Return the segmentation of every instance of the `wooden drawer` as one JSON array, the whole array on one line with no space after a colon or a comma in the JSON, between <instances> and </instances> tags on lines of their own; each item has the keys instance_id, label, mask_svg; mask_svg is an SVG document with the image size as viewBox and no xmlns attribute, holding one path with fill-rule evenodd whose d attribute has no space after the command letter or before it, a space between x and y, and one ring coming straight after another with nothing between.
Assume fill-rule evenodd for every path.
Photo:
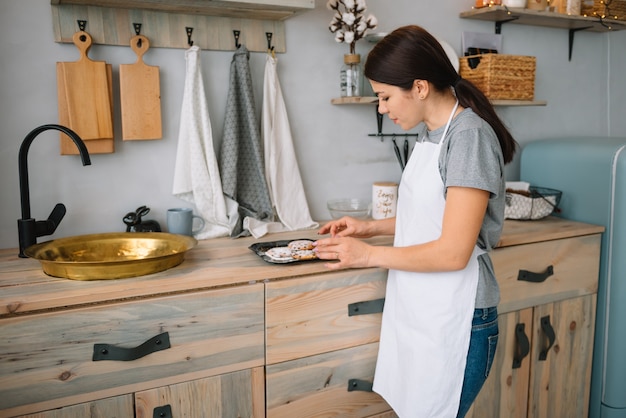
<instances>
[{"instance_id":1,"label":"wooden drawer","mask_svg":"<svg viewBox=\"0 0 626 418\"><path fill-rule=\"evenodd\" d=\"M375 309L376 313L356 314L349 312L349 305L362 302L374 301L384 298L387 272L381 269L347 271L336 273L310 276L284 281L266 283L266 345L266 363L271 364L354 346L378 341L382 315L381 304ZM360 313L368 312L367 306L360 305Z\"/></svg>"},{"instance_id":2,"label":"wooden drawer","mask_svg":"<svg viewBox=\"0 0 626 418\"><path fill-rule=\"evenodd\" d=\"M356 379L366 386L373 382L378 349L378 342L365 345L272 365L266 367L267 418L300 418L325 416L368 417L391 409L379 395L371 391L355 390L351 383L352 379Z\"/></svg>"},{"instance_id":3,"label":"wooden drawer","mask_svg":"<svg viewBox=\"0 0 626 418\"><path fill-rule=\"evenodd\" d=\"M3 319L0 335L0 416L23 414L122 394L263 365L264 358L263 283L220 289L69 310ZM102 351L94 348L94 344L110 344L107 356L113 354L119 348L134 348L164 332L169 337L170 347L131 361L91 360ZM158 347L164 347L166 338L162 336Z\"/></svg>"},{"instance_id":4,"label":"wooden drawer","mask_svg":"<svg viewBox=\"0 0 626 418\"><path fill-rule=\"evenodd\" d=\"M175 417L237 417L260 418L265 416L265 396L264 371L263 367L254 368L162 387L135 393L136 417L158 417L162 416ZM162 414L164 407L169 407L171 413Z\"/></svg>"},{"instance_id":5,"label":"wooden drawer","mask_svg":"<svg viewBox=\"0 0 626 418\"><path fill-rule=\"evenodd\" d=\"M491 252L491 256L501 293L501 300L498 310L502 313L597 292L601 234L590 235L498 248ZM538 282L528 281L529 278L539 280Z\"/></svg>"}]
</instances>

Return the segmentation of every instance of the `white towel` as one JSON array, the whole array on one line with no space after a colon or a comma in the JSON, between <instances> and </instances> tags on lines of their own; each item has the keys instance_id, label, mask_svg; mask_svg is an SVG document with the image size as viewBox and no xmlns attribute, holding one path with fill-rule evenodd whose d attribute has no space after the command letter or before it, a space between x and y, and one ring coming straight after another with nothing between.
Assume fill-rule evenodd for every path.
<instances>
[{"instance_id":1,"label":"white towel","mask_svg":"<svg viewBox=\"0 0 626 418\"><path fill-rule=\"evenodd\" d=\"M264 78L262 117L262 132L264 144L265 173L272 203L281 222L287 230L295 230L316 228L320 225L311 218L295 153L289 121L276 68L277 60L274 56L267 54ZM274 226L269 229L274 232L278 227Z\"/></svg>"},{"instance_id":2,"label":"white towel","mask_svg":"<svg viewBox=\"0 0 626 418\"><path fill-rule=\"evenodd\" d=\"M194 236L198 239L206 239L230 235L233 226L232 218L237 219L237 207L236 202L229 201L223 194L219 170L213 145L212 133L199 59L200 47L193 46L185 52L186 65L186 75L181 113L176 161L173 185L173 195L195 205L198 213L205 221L205 227Z\"/></svg>"}]
</instances>

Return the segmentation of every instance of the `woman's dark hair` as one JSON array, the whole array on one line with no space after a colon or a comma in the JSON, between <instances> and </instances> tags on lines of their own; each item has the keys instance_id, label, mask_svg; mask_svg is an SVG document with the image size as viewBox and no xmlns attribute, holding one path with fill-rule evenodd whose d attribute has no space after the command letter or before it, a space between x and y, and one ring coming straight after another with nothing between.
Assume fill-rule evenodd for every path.
<instances>
[{"instance_id":1,"label":"woman's dark hair","mask_svg":"<svg viewBox=\"0 0 626 418\"><path fill-rule=\"evenodd\" d=\"M415 25L411 25L398 28L378 42L367 56L364 68L364 73L367 78L373 81L398 87L405 90L410 90L413 86L415 80L424 80L430 82L436 90L442 92L452 87L461 106L470 108L490 125L496 134L502 150L505 164L512 160L517 147L517 143L496 113L490 101L473 83L460 77L453 66L440 43L427 30Z\"/></svg>"}]
</instances>

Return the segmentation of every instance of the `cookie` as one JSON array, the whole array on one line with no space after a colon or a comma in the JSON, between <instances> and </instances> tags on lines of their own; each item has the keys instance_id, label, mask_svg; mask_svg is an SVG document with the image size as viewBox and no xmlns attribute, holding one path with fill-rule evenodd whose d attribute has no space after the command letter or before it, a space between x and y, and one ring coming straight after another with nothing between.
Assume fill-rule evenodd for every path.
<instances>
[{"instance_id":1,"label":"cookie","mask_svg":"<svg viewBox=\"0 0 626 418\"><path fill-rule=\"evenodd\" d=\"M274 260L282 261L289 260L293 259L292 254L292 250L287 247L274 247L265 251L265 255Z\"/></svg>"},{"instance_id":2,"label":"cookie","mask_svg":"<svg viewBox=\"0 0 626 418\"><path fill-rule=\"evenodd\" d=\"M311 250L297 250L292 252L292 256L294 259L301 260L309 260L316 259L317 255L315 251Z\"/></svg>"},{"instance_id":3,"label":"cookie","mask_svg":"<svg viewBox=\"0 0 626 418\"><path fill-rule=\"evenodd\" d=\"M288 243L288 247L292 252L296 251L307 250L313 250L314 246L313 245L313 241L311 240L295 240Z\"/></svg>"}]
</instances>

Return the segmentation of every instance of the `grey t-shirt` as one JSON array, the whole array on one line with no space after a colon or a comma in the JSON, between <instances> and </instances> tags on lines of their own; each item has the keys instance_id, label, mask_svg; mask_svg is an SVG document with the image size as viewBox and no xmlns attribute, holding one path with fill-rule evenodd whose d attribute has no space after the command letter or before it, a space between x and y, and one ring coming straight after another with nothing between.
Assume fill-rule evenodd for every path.
<instances>
[{"instance_id":1,"label":"grey t-shirt","mask_svg":"<svg viewBox=\"0 0 626 418\"><path fill-rule=\"evenodd\" d=\"M500 298L499 290L491 260L488 253L499 241L504 221L505 193L504 161L497 137L491 126L470 109L464 109L451 122L439 159L440 172L445 187L455 186L475 188L491 192L487 209L479 235L477 245L488 252L479 257L479 278L475 308L486 308L496 306ZM423 123L417 140L439 143L445 126L429 132Z\"/></svg>"}]
</instances>

